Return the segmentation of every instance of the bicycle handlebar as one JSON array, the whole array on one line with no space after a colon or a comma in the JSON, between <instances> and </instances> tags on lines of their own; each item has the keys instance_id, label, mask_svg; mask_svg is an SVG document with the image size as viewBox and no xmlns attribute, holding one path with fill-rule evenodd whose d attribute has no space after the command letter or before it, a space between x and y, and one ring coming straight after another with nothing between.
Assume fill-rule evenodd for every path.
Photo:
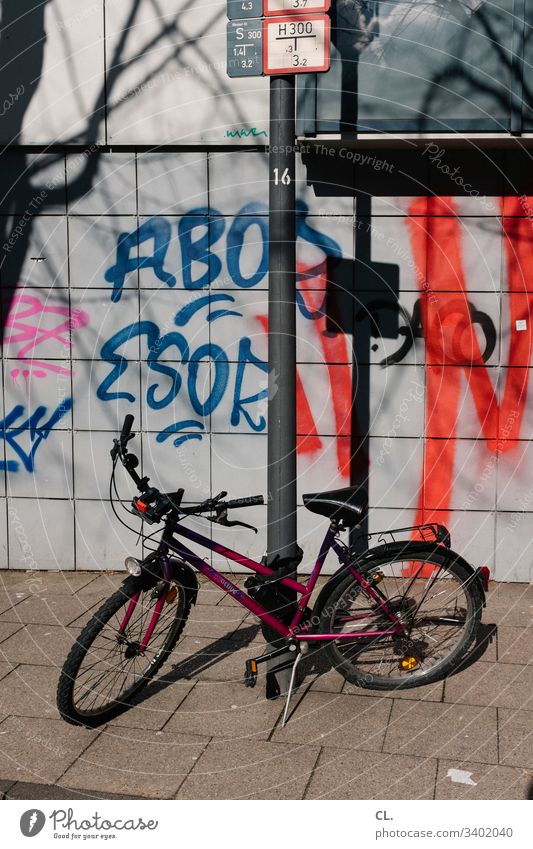
<instances>
[{"instance_id":1,"label":"bicycle handlebar","mask_svg":"<svg viewBox=\"0 0 533 849\"><path fill-rule=\"evenodd\" d=\"M154 488L148 486L149 479L145 477L141 479L135 471L138 464L138 458L127 451L127 442L133 437L132 430L134 415L126 414L119 439L114 440L114 447L111 453L114 460L119 456L123 466L128 472L143 495L143 499L133 499L134 507L147 518L150 514L153 521L158 521L171 510L178 510L184 515L191 515L209 512L214 512L218 514L231 509L265 504L263 495L252 496L225 501L221 500L228 494L224 491L200 504L185 508L179 507L184 493L181 488L178 492L165 494ZM154 510L149 509L149 504L154 504Z\"/></svg>"},{"instance_id":2,"label":"bicycle handlebar","mask_svg":"<svg viewBox=\"0 0 533 849\"><path fill-rule=\"evenodd\" d=\"M225 508L236 508L259 505L265 504L263 495L258 495L256 496L252 496L241 498L231 500L223 503Z\"/></svg>"},{"instance_id":3,"label":"bicycle handlebar","mask_svg":"<svg viewBox=\"0 0 533 849\"><path fill-rule=\"evenodd\" d=\"M134 420L134 416L131 414L127 414L124 420L120 436L120 442L122 449L126 445L131 433L132 427Z\"/></svg>"}]
</instances>

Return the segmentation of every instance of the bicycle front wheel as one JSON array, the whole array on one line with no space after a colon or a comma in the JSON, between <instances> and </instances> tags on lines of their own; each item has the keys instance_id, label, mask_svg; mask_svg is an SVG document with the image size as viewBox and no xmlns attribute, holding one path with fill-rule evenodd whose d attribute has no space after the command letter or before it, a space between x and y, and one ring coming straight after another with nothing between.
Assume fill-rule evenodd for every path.
<instances>
[{"instance_id":1,"label":"bicycle front wheel","mask_svg":"<svg viewBox=\"0 0 533 849\"><path fill-rule=\"evenodd\" d=\"M128 577L122 585L102 606L84 628L70 652L60 675L57 693L57 705L62 718L73 724L94 727L112 719L131 705L132 700L153 677L174 647L185 625L191 607L191 597L179 582L154 579L147 584L146 577ZM161 612L153 625L156 605Z\"/></svg>"},{"instance_id":2,"label":"bicycle front wheel","mask_svg":"<svg viewBox=\"0 0 533 849\"><path fill-rule=\"evenodd\" d=\"M338 638L328 643L326 649L331 663L349 682L364 688L379 690L407 689L442 679L452 671L463 657L475 638L481 617L483 600L478 583L461 563L456 561L452 553L435 549L422 555L419 547L411 549L407 545L397 557L383 554L365 566L365 576L404 627L404 634L395 634L392 620L382 613L378 603L366 592L350 573L332 592L323 605L319 629L321 633L354 634L353 638ZM373 631L383 631L382 635L372 637L356 636Z\"/></svg>"}]
</instances>

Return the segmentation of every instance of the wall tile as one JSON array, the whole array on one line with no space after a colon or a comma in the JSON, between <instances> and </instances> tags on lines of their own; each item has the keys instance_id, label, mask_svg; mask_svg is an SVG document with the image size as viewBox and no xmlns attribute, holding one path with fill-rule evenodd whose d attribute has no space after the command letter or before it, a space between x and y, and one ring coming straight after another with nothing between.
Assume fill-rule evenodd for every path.
<instances>
[{"instance_id":1,"label":"wall tile","mask_svg":"<svg viewBox=\"0 0 533 849\"><path fill-rule=\"evenodd\" d=\"M186 215L200 208L206 208L208 204L207 183L207 154L203 152L178 153L160 152L139 153L137 159L138 181L138 202L140 215Z\"/></svg>"},{"instance_id":2,"label":"wall tile","mask_svg":"<svg viewBox=\"0 0 533 849\"><path fill-rule=\"evenodd\" d=\"M77 154L67 155L66 165L68 174L67 193L69 213L79 215L135 215L137 211L136 190L136 167L135 154L116 151L112 153L92 153L91 156L96 158L91 163L87 157L81 157ZM89 166L94 168L94 174L86 190L82 195L80 183L83 187L82 172Z\"/></svg>"},{"instance_id":3,"label":"wall tile","mask_svg":"<svg viewBox=\"0 0 533 849\"><path fill-rule=\"evenodd\" d=\"M33 498L10 498L8 504L8 510L15 510L22 533L9 534L9 565L11 569L33 569L73 570L75 565L74 544L74 521L72 501L46 498L37 499ZM33 559L30 563L27 558L31 555ZM25 545L29 545L30 550L25 550Z\"/></svg>"}]
</instances>

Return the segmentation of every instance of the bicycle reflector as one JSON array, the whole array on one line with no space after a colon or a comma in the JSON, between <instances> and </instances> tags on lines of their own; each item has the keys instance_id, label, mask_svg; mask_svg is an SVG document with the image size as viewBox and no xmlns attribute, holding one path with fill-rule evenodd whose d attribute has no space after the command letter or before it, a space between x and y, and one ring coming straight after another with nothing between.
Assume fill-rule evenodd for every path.
<instances>
[{"instance_id":1,"label":"bicycle reflector","mask_svg":"<svg viewBox=\"0 0 533 849\"><path fill-rule=\"evenodd\" d=\"M142 570L140 561L133 557L127 557L125 560L125 567L128 572L133 576L137 576L141 575Z\"/></svg>"}]
</instances>

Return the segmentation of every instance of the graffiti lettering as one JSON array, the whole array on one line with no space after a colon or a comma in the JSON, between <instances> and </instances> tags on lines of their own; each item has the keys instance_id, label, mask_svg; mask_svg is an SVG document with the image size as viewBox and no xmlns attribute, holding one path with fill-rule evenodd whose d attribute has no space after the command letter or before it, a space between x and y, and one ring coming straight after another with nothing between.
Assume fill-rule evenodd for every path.
<instances>
[{"instance_id":1,"label":"graffiti lettering","mask_svg":"<svg viewBox=\"0 0 533 849\"><path fill-rule=\"evenodd\" d=\"M17 456L18 460L10 459L0 462L0 469L12 472L18 472L20 468L20 460L27 472L33 473L35 466L35 455L41 443L49 437L54 427L72 407L72 399L67 398L55 409L47 421L42 421L47 414L46 406L40 406L25 420L16 424L25 414L25 409L23 405L16 405L11 411L0 423L0 434L7 446L11 448ZM27 452L20 443L20 438L24 435L29 436L32 448Z\"/></svg>"},{"instance_id":2,"label":"graffiti lettering","mask_svg":"<svg viewBox=\"0 0 533 849\"><path fill-rule=\"evenodd\" d=\"M151 268L158 279L170 287L176 286L176 276L164 267L172 232L171 223L164 217L153 217L131 233L122 233L117 240L115 263L105 271L104 279L113 284L111 296L113 302L119 302L127 276L139 269ZM218 210L199 207L180 218L177 229L181 253L181 271L184 289L204 289L214 282L221 272L222 264L220 258L212 249L222 237L226 228L225 219ZM252 202L243 206L235 217L227 232L226 253L228 270L231 281L240 288L252 288L262 282L266 275L268 267L268 208L262 203ZM342 252L335 240L311 227L307 220L309 208L303 201L296 201L297 237L322 249L327 256L342 258ZM257 268L248 277L243 274L241 268L241 256L247 235L252 228L257 228L262 244L262 254ZM153 244L152 253L146 256L140 254L141 246L147 242Z\"/></svg>"},{"instance_id":3,"label":"graffiti lettering","mask_svg":"<svg viewBox=\"0 0 533 849\"><path fill-rule=\"evenodd\" d=\"M26 381L30 375L39 378L45 377L47 371L62 375L71 375L71 370L60 363L42 359L35 359L33 355L36 349L46 343L55 343L56 354L68 355L71 344L70 335L72 331L82 328L89 324L89 316L84 311L76 310L71 313L69 306L62 306L45 303L37 296L23 292L15 295L12 301L6 323L4 335L4 346L16 346L15 352L8 351L9 355L31 366L31 371L26 369L21 372ZM15 383L21 370L12 368L11 374Z\"/></svg>"}]
</instances>

